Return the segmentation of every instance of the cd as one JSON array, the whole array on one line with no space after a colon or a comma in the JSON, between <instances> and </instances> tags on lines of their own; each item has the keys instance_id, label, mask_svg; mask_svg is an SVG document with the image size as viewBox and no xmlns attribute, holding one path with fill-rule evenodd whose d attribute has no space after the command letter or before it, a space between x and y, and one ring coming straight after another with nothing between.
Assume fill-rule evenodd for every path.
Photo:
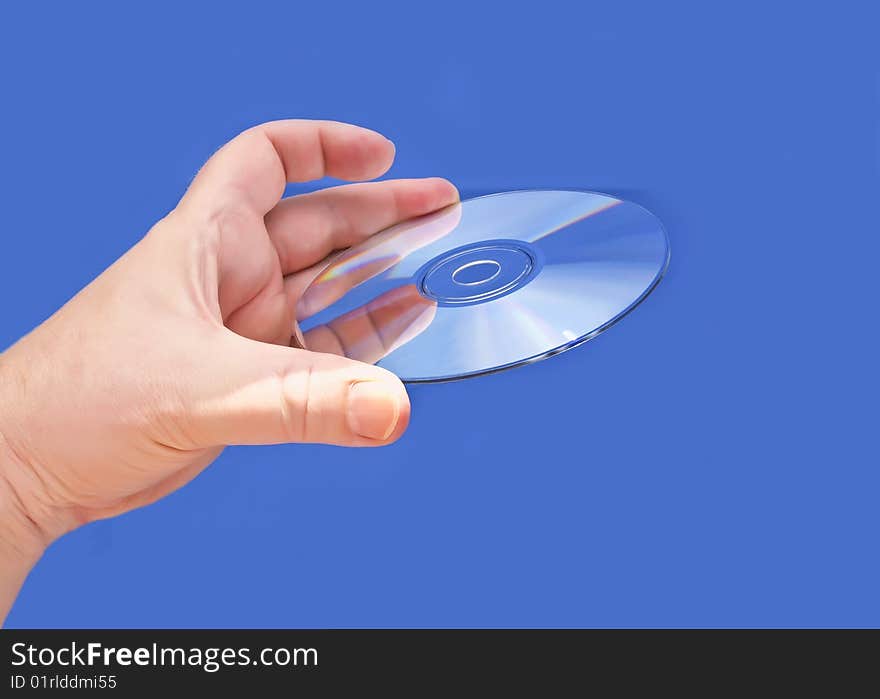
<instances>
[{"instance_id":1,"label":"cd","mask_svg":"<svg viewBox=\"0 0 880 699\"><path fill-rule=\"evenodd\" d=\"M637 204L594 192L529 190L498 193L466 200L429 215L398 224L335 256L314 278L299 300L297 315L306 349L339 354L381 366L408 382L449 381L503 370L558 354L599 334L633 309L657 285L669 261L669 244L664 228L655 216Z\"/></svg>"}]
</instances>

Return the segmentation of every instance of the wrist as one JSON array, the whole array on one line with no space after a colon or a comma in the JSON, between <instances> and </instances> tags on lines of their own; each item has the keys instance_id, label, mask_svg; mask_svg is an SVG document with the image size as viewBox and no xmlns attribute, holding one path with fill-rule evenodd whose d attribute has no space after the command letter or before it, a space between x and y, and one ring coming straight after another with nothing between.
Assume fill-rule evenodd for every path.
<instances>
[{"instance_id":1,"label":"wrist","mask_svg":"<svg viewBox=\"0 0 880 699\"><path fill-rule=\"evenodd\" d=\"M0 431L0 624L1 626L20 588L31 569L38 561L50 540L43 528L33 519L22 501L18 490L14 483L17 478L18 460Z\"/></svg>"},{"instance_id":2,"label":"wrist","mask_svg":"<svg viewBox=\"0 0 880 699\"><path fill-rule=\"evenodd\" d=\"M53 518L48 515L48 508L38 506L40 499L38 495L42 486L38 473L16 444L14 435L19 425L14 409L25 405L24 397L9 361L8 353L0 354L0 556L15 555L20 558L37 560L48 545L63 532L56 532L51 525Z\"/></svg>"},{"instance_id":3,"label":"wrist","mask_svg":"<svg viewBox=\"0 0 880 699\"><path fill-rule=\"evenodd\" d=\"M0 353L0 626L28 574L50 543L71 528L57 508L52 506L46 487L46 475L35 461L30 459L21 437L28 433L26 416L38 414L28 404L23 375L15 367L12 352Z\"/></svg>"},{"instance_id":4,"label":"wrist","mask_svg":"<svg viewBox=\"0 0 880 699\"><path fill-rule=\"evenodd\" d=\"M25 467L16 456L0 429L0 559L7 560L11 555L20 560L36 561L54 537L31 513L31 508L23 498L23 482L26 478Z\"/></svg>"}]
</instances>

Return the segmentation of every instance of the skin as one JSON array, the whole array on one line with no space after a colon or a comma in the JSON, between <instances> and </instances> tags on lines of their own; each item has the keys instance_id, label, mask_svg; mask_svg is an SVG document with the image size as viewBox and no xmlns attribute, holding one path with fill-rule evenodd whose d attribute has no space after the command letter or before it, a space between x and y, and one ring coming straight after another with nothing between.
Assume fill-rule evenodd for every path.
<instances>
[{"instance_id":1,"label":"skin","mask_svg":"<svg viewBox=\"0 0 880 699\"><path fill-rule=\"evenodd\" d=\"M264 124L246 131L220 149L201 170L178 205L135 246L38 328L0 355L0 618L4 618L27 574L51 542L76 527L151 503L195 478L227 445L311 442L351 446L383 446L398 439L411 417L408 397L400 380L386 370L346 357L333 336L319 329L309 343L296 328L296 302L330 255L396 223L448 207L459 199L454 186L442 179L396 180L345 185L282 200L285 184L331 176L353 182L374 179L389 169L395 152L392 142L367 129L334 122L286 120ZM405 289L382 305L379 325L358 323L378 333L432 313L420 297ZM381 353L368 331L360 330L356 346L373 348L358 358L374 361Z\"/></svg>"}]
</instances>

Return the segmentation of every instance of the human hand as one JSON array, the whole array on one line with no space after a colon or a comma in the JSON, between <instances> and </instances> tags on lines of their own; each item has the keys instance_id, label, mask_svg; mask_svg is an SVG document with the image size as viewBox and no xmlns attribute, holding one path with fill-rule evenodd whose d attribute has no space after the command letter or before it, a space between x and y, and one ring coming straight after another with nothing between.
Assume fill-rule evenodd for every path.
<instances>
[{"instance_id":1,"label":"human hand","mask_svg":"<svg viewBox=\"0 0 880 699\"><path fill-rule=\"evenodd\" d=\"M332 122L277 121L249 129L218 151L202 169L179 204L134 247L42 325L0 356L0 557L35 558L46 544L76 526L150 503L192 479L229 444L316 442L352 446L376 446L391 443L403 433L409 420L409 401L400 380L385 370L337 355L308 351L296 325L296 303L310 281L323 269L325 257L400 221L432 212L458 201L455 187L441 179L385 181L341 186L281 200L285 184L332 176L352 181L378 177L391 166L395 146L374 131Z\"/></svg>"}]
</instances>

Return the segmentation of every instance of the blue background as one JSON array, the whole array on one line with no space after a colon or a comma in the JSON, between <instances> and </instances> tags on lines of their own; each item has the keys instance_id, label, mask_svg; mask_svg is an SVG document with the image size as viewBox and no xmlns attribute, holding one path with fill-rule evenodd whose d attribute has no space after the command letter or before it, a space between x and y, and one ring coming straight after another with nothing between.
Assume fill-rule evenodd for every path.
<instances>
[{"instance_id":1,"label":"blue background","mask_svg":"<svg viewBox=\"0 0 880 699\"><path fill-rule=\"evenodd\" d=\"M162 4L22 3L0 17L2 247L0 251L1 347L13 343L108 265L172 207L205 157L239 130L263 120L290 116L345 119L380 129L396 142L399 156L390 176L445 175L467 193L537 186L584 187L629 198L655 211L670 231L673 264L661 286L632 316L582 348L527 368L461 383L411 388L415 419L403 440L384 451L294 446L230 449L194 483L154 506L84 528L56 542L33 571L7 623L12 627L245 626L531 626L880 625L880 479L877 443L877 278L880 225L880 22L868 3L561 3L436 3Z\"/></svg>"}]
</instances>

